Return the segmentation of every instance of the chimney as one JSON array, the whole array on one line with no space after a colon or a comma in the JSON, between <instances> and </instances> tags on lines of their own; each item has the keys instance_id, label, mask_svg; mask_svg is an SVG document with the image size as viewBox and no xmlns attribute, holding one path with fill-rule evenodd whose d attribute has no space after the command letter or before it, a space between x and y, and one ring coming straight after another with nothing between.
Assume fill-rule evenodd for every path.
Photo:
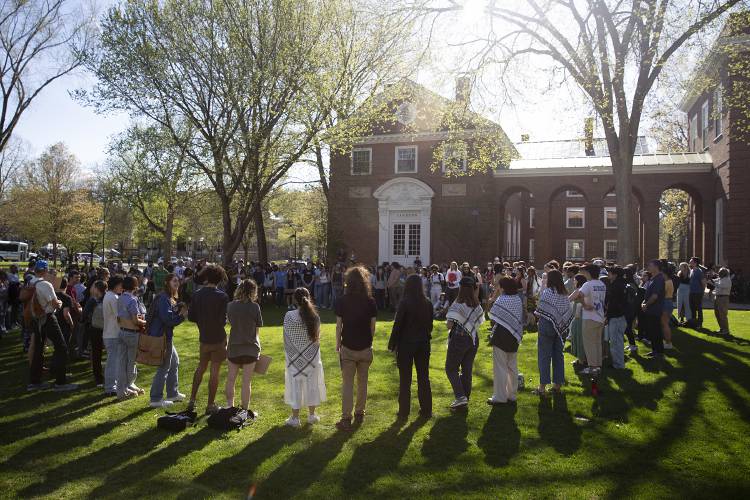
<instances>
[{"instance_id":1,"label":"chimney","mask_svg":"<svg viewBox=\"0 0 750 500\"><path fill-rule=\"evenodd\" d=\"M530 135L528 134L521 134L521 142L529 142L530 138Z\"/></svg>"},{"instance_id":2,"label":"chimney","mask_svg":"<svg viewBox=\"0 0 750 500\"><path fill-rule=\"evenodd\" d=\"M585 154L587 156L593 156L595 155L593 134L594 130L594 117L588 117L585 119L584 128Z\"/></svg>"},{"instance_id":3,"label":"chimney","mask_svg":"<svg viewBox=\"0 0 750 500\"><path fill-rule=\"evenodd\" d=\"M470 104L471 82L470 77L466 76L461 76L456 79L455 96L455 101L460 104L468 108Z\"/></svg>"}]
</instances>

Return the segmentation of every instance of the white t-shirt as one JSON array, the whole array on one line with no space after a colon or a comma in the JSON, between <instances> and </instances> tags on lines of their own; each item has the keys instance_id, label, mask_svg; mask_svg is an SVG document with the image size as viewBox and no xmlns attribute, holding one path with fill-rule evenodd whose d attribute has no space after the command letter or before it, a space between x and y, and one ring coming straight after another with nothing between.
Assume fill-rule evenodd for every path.
<instances>
[{"instance_id":1,"label":"white t-shirt","mask_svg":"<svg viewBox=\"0 0 750 500\"><path fill-rule=\"evenodd\" d=\"M454 289L459 288L461 279L462 279L462 275L461 271L457 270L449 270L446 274L446 279L448 288Z\"/></svg>"},{"instance_id":2,"label":"white t-shirt","mask_svg":"<svg viewBox=\"0 0 750 500\"><path fill-rule=\"evenodd\" d=\"M55 312L55 301L58 299L53 286L51 283L40 278L34 278L30 283L35 286L35 297L40 306L43 306L45 313L49 314Z\"/></svg>"},{"instance_id":3,"label":"white t-shirt","mask_svg":"<svg viewBox=\"0 0 750 500\"><path fill-rule=\"evenodd\" d=\"M107 291L104 297L102 305L103 307L103 313L104 325L102 338L109 339L118 338L120 330L117 318L117 307L119 296L111 291Z\"/></svg>"},{"instance_id":4,"label":"white t-shirt","mask_svg":"<svg viewBox=\"0 0 750 500\"><path fill-rule=\"evenodd\" d=\"M593 309L589 310L585 306L582 311L582 320L591 320L604 323L605 319L605 310L606 288L605 284L597 278L584 283L580 289L585 301L593 305Z\"/></svg>"}]
</instances>

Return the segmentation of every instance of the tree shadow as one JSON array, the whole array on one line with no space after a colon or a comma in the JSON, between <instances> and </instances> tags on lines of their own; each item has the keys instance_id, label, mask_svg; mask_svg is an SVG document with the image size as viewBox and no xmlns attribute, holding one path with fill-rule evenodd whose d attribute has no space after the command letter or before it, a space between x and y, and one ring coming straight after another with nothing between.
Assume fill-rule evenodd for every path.
<instances>
[{"instance_id":1,"label":"tree shadow","mask_svg":"<svg viewBox=\"0 0 750 500\"><path fill-rule=\"evenodd\" d=\"M494 467L508 466L511 458L519 452L521 434L515 419L517 411L517 404L513 402L493 406L483 427L481 435L476 443L483 451L485 455L485 462Z\"/></svg>"},{"instance_id":2,"label":"tree shadow","mask_svg":"<svg viewBox=\"0 0 750 500\"><path fill-rule=\"evenodd\" d=\"M306 449L292 456L272 472L263 483L257 485L257 495L273 498L293 498L302 492L317 480L328 464L338 456L346 442L352 437L353 432L336 432L328 438L314 442Z\"/></svg>"},{"instance_id":3,"label":"tree shadow","mask_svg":"<svg viewBox=\"0 0 750 500\"><path fill-rule=\"evenodd\" d=\"M468 434L467 411L456 411L447 416L440 418L436 421L422 447L421 453L426 460L426 465L430 468L442 468L453 463L457 457L466 451L470 447L467 438Z\"/></svg>"},{"instance_id":4,"label":"tree shadow","mask_svg":"<svg viewBox=\"0 0 750 500\"><path fill-rule=\"evenodd\" d=\"M417 430L426 424L427 419L419 418L404 428L404 422L396 421L385 431L372 441L361 445L356 448L343 477L343 489L348 495L361 494L381 476L396 469L409 446Z\"/></svg>"},{"instance_id":5,"label":"tree shadow","mask_svg":"<svg viewBox=\"0 0 750 500\"><path fill-rule=\"evenodd\" d=\"M538 431L542 440L547 442L559 453L566 456L570 456L580 448L582 431L580 427L574 422L573 417L568 408L566 395L562 393L553 393L553 398L540 398L538 409Z\"/></svg>"}]
</instances>

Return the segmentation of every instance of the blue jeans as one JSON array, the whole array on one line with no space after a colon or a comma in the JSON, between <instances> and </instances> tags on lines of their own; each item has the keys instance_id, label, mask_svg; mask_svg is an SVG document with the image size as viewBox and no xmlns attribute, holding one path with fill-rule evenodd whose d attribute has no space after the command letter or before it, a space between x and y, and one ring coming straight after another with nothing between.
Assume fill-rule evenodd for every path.
<instances>
[{"instance_id":1,"label":"blue jeans","mask_svg":"<svg viewBox=\"0 0 750 500\"><path fill-rule=\"evenodd\" d=\"M320 285L321 289L320 294L321 294L320 301L320 307L325 308L330 308L331 299L331 283L322 283Z\"/></svg>"},{"instance_id":2,"label":"blue jeans","mask_svg":"<svg viewBox=\"0 0 750 500\"><path fill-rule=\"evenodd\" d=\"M445 371L454 393L456 399L463 397L470 398L472 387L473 364L478 348L478 344L474 342L472 337L466 334L455 334L449 337L445 366Z\"/></svg>"},{"instance_id":3,"label":"blue jeans","mask_svg":"<svg viewBox=\"0 0 750 500\"><path fill-rule=\"evenodd\" d=\"M315 303L319 308L323 307L322 302L323 302L322 293L322 284L318 283L315 283L313 287L314 291L314 299Z\"/></svg>"},{"instance_id":4,"label":"blue jeans","mask_svg":"<svg viewBox=\"0 0 750 500\"><path fill-rule=\"evenodd\" d=\"M166 390L168 398L176 397L179 393L178 386L178 377L179 359L177 351L173 344L172 339L168 339L165 346L165 353L163 362L156 370L152 383L150 393L151 402L158 402L162 400L166 382Z\"/></svg>"},{"instance_id":5,"label":"blue jeans","mask_svg":"<svg viewBox=\"0 0 750 500\"><path fill-rule=\"evenodd\" d=\"M275 294L276 304L277 306L282 307L284 304L285 289L283 288L278 288L277 286Z\"/></svg>"},{"instance_id":6,"label":"blue jeans","mask_svg":"<svg viewBox=\"0 0 750 500\"><path fill-rule=\"evenodd\" d=\"M627 321L624 315L613 318L609 318L606 328L607 333L606 333L609 343L613 366L614 368L619 369L624 368L624 341L623 337L627 326Z\"/></svg>"},{"instance_id":7,"label":"blue jeans","mask_svg":"<svg viewBox=\"0 0 750 500\"><path fill-rule=\"evenodd\" d=\"M105 338L103 341L105 349L107 353L107 358L104 373L104 392L107 393L115 392L117 388L118 359L119 357L119 338Z\"/></svg>"},{"instance_id":8,"label":"blue jeans","mask_svg":"<svg viewBox=\"0 0 750 500\"><path fill-rule=\"evenodd\" d=\"M127 388L134 384L137 376L137 372L136 359L139 333L127 331L120 329L118 348L117 393L120 397L124 396Z\"/></svg>"},{"instance_id":9,"label":"blue jeans","mask_svg":"<svg viewBox=\"0 0 750 500\"><path fill-rule=\"evenodd\" d=\"M545 385L550 384L550 375L551 365L554 384L559 385L563 385L565 380L564 371L563 342L551 322L541 317L538 324L538 366L540 374L540 385Z\"/></svg>"}]
</instances>

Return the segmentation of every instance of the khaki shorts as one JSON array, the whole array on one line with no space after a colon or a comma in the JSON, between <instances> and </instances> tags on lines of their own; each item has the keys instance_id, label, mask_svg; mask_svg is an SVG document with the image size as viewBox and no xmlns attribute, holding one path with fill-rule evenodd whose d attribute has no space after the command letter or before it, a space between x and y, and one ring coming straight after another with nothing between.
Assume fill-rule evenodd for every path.
<instances>
[{"instance_id":1,"label":"khaki shorts","mask_svg":"<svg viewBox=\"0 0 750 500\"><path fill-rule=\"evenodd\" d=\"M227 349L226 342L209 344L207 343L200 343L200 362L204 362L208 361L215 362L221 362L227 359Z\"/></svg>"}]
</instances>

